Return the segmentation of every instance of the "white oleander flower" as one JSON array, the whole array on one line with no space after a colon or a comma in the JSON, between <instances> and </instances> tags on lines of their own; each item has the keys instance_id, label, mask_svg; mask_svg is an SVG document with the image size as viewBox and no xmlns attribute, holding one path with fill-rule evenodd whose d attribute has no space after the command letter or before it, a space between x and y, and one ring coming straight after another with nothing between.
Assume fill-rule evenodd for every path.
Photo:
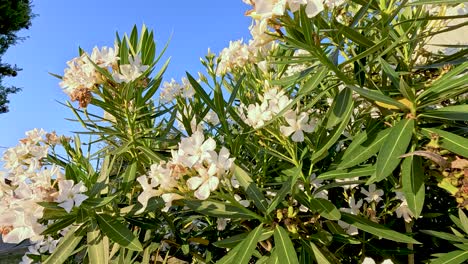
<instances>
[{"instance_id":1,"label":"white oleander flower","mask_svg":"<svg viewBox=\"0 0 468 264\"><path fill-rule=\"evenodd\" d=\"M183 164L190 168L191 168L196 164L206 159L211 157L210 152L215 150L216 146L216 142L211 138L205 139L202 131L197 131L189 137L183 138L179 144L179 158Z\"/></svg>"},{"instance_id":2,"label":"white oleander flower","mask_svg":"<svg viewBox=\"0 0 468 264\"><path fill-rule=\"evenodd\" d=\"M241 199L243 198L239 195L237 194L234 194L234 197L236 201L244 207L249 207L250 205L250 201L248 200Z\"/></svg>"},{"instance_id":3,"label":"white oleander flower","mask_svg":"<svg viewBox=\"0 0 468 264\"><path fill-rule=\"evenodd\" d=\"M314 128L315 128L314 124L309 123L309 115L305 112L300 113L298 117L295 111L289 110L284 115L284 117L289 126L280 126L280 130L283 135L287 137L293 134L291 139L295 142L304 142L304 132L308 133L313 132Z\"/></svg>"},{"instance_id":4,"label":"white oleander flower","mask_svg":"<svg viewBox=\"0 0 468 264\"><path fill-rule=\"evenodd\" d=\"M113 76L114 80L118 83L126 83L131 82L139 78L149 67L148 65L143 65L139 56L134 56L136 57L129 56L129 60L130 64L128 64L120 65L120 73L116 72L114 72Z\"/></svg>"},{"instance_id":5,"label":"white oleander flower","mask_svg":"<svg viewBox=\"0 0 468 264\"><path fill-rule=\"evenodd\" d=\"M171 162L167 163L165 161L161 161L159 164L155 164L151 165L150 169L149 178L151 179L152 185L158 186L160 189L166 191L171 190L176 187L177 187L177 177L173 176L171 165L173 164Z\"/></svg>"},{"instance_id":6,"label":"white oleander flower","mask_svg":"<svg viewBox=\"0 0 468 264\"><path fill-rule=\"evenodd\" d=\"M218 218L216 222L217 222L217 230L221 231L225 230L225 229L227 225L227 223L231 220L228 218Z\"/></svg>"},{"instance_id":7,"label":"white oleander flower","mask_svg":"<svg viewBox=\"0 0 468 264\"><path fill-rule=\"evenodd\" d=\"M375 260L369 257L367 257L363 260L362 264L376 264ZM380 264L393 264L393 261L389 260L391 259L387 259L385 260Z\"/></svg>"},{"instance_id":8,"label":"white oleander flower","mask_svg":"<svg viewBox=\"0 0 468 264\"><path fill-rule=\"evenodd\" d=\"M381 196L382 197L384 193L383 190L379 189L376 189L376 185L374 184L370 184L369 187L369 191L368 191L363 187L361 187L361 192L368 197L364 198L368 203L372 203L370 202L374 201L377 203L381 201L382 200Z\"/></svg>"},{"instance_id":9,"label":"white oleander flower","mask_svg":"<svg viewBox=\"0 0 468 264\"><path fill-rule=\"evenodd\" d=\"M331 9L339 6L345 3L345 0L325 0L324 3L324 5Z\"/></svg>"},{"instance_id":10,"label":"white oleander flower","mask_svg":"<svg viewBox=\"0 0 468 264\"><path fill-rule=\"evenodd\" d=\"M172 78L170 82L167 82L167 81L163 83L160 94L160 100L163 102L169 102L174 100L176 96L178 96L180 94L181 88L180 84L178 83L173 79Z\"/></svg>"},{"instance_id":11,"label":"white oleander flower","mask_svg":"<svg viewBox=\"0 0 468 264\"><path fill-rule=\"evenodd\" d=\"M411 211L408 207L407 201L403 193L397 191L396 193L395 191L396 197L396 198L400 200L401 202L399 206L395 211L396 214L398 218L402 218L403 217L406 223L407 222L408 223L412 221L412 217L414 217L413 213Z\"/></svg>"},{"instance_id":12,"label":"white oleander flower","mask_svg":"<svg viewBox=\"0 0 468 264\"><path fill-rule=\"evenodd\" d=\"M165 207L160 211L167 212L172 205L172 203L174 200L178 200L184 198L180 195L175 193L164 193L166 194L162 194L161 196L165 203Z\"/></svg>"},{"instance_id":13,"label":"white oleander flower","mask_svg":"<svg viewBox=\"0 0 468 264\"><path fill-rule=\"evenodd\" d=\"M195 91L189 80L185 77L182 78L182 83L180 92L181 97L188 99L193 98L194 94L195 96Z\"/></svg>"},{"instance_id":14,"label":"white oleander flower","mask_svg":"<svg viewBox=\"0 0 468 264\"><path fill-rule=\"evenodd\" d=\"M352 214L353 215L358 215L362 206L364 200L360 199L356 204L354 197L350 197L349 200L349 204L350 208L340 208L340 212L341 211ZM358 234L358 229L354 226L347 223L343 221L339 220L338 223L340 226L346 230L347 234L351 235L355 235Z\"/></svg>"},{"instance_id":15,"label":"white oleander flower","mask_svg":"<svg viewBox=\"0 0 468 264\"><path fill-rule=\"evenodd\" d=\"M265 100L262 104L258 104L258 103L249 105L246 110L247 111L247 115L244 120L245 123L256 129L257 129L265 125L265 123L266 123L272 119L272 113L268 108L268 104Z\"/></svg>"},{"instance_id":16,"label":"white oleander flower","mask_svg":"<svg viewBox=\"0 0 468 264\"><path fill-rule=\"evenodd\" d=\"M69 214L73 207L79 207L83 201L89 197L82 193L88 191L81 181L75 185L73 180L62 180L58 182L59 189L59 193L55 201L59 203L58 206L64 208Z\"/></svg>"},{"instance_id":17,"label":"white oleander flower","mask_svg":"<svg viewBox=\"0 0 468 264\"><path fill-rule=\"evenodd\" d=\"M220 121L217 114L213 110L209 110L207 114L205 115L204 120L204 121L213 125L214 126L218 125L220 122Z\"/></svg>"},{"instance_id":18,"label":"white oleander flower","mask_svg":"<svg viewBox=\"0 0 468 264\"><path fill-rule=\"evenodd\" d=\"M103 68L111 67L116 64L119 59L118 54L119 54L118 49L118 45L116 44L115 43L114 48L110 48L105 46L101 48L101 50L100 51L98 47L94 47L90 57L91 60L100 67Z\"/></svg>"},{"instance_id":19,"label":"white oleander flower","mask_svg":"<svg viewBox=\"0 0 468 264\"><path fill-rule=\"evenodd\" d=\"M305 11L308 18L310 18L314 17L324 9L323 5L322 0L288 0L288 4L291 11L295 12L299 10L301 5L306 5Z\"/></svg>"},{"instance_id":20,"label":"white oleander flower","mask_svg":"<svg viewBox=\"0 0 468 264\"><path fill-rule=\"evenodd\" d=\"M248 45L244 44L242 39L235 41L230 41L229 47L225 48L220 52L219 57L219 62L217 66L216 73L218 76L223 75L229 72L231 72L236 68L241 68L245 66L249 62L253 61L253 55L250 50Z\"/></svg>"},{"instance_id":21,"label":"white oleander flower","mask_svg":"<svg viewBox=\"0 0 468 264\"><path fill-rule=\"evenodd\" d=\"M205 200L209 197L211 192L217 189L220 180L216 177L216 173L217 169L215 165L211 165L208 169L202 166L197 167L196 169L199 175L200 176L194 176L187 180L187 185L190 190L195 190L194 195L197 199L201 200Z\"/></svg>"},{"instance_id":22,"label":"white oleander flower","mask_svg":"<svg viewBox=\"0 0 468 264\"><path fill-rule=\"evenodd\" d=\"M75 93L75 91L81 88L87 89L91 89L97 82L96 75L96 69L92 64L88 62L88 56L85 52L82 56L74 58L67 62L68 68L64 69L64 74L60 83L59 82L60 87L64 89L64 92L71 96Z\"/></svg>"},{"instance_id":23,"label":"white oleander flower","mask_svg":"<svg viewBox=\"0 0 468 264\"><path fill-rule=\"evenodd\" d=\"M140 213L143 212L146 208L148 201L153 197L155 197L161 194L161 192L153 188L157 187L157 184L153 182L153 180L145 175L141 176L136 179L140 184L142 186L143 192L141 192L137 199L143 207L136 213Z\"/></svg>"},{"instance_id":24,"label":"white oleander flower","mask_svg":"<svg viewBox=\"0 0 468 264\"><path fill-rule=\"evenodd\" d=\"M228 149L223 146L220 151L218 155L218 153L214 151L213 151L208 152L210 153L209 163L215 166L216 168L216 173L217 177L221 178L222 176L226 175L226 173L232 170L234 163L235 158L230 158L230 153Z\"/></svg>"},{"instance_id":25,"label":"white oleander flower","mask_svg":"<svg viewBox=\"0 0 468 264\"><path fill-rule=\"evenodd\" d=\"M282 89L281 91L278 87L274 87L270 89L269 89L265 92L263 96L263 100L268 102L268 108L273 114L277 114L287 107L292 101L285 93Z\"/></svg>"},{"instance_id":26,"label":"white oleander flower","mask_svg":"<svg viewBox=\"0 0 468 264\"><path fill-rule=\"evenodd\" d=\"M250 13L251 16L256 19L263 20L269 19L275 16L282 16L285 12L286 8L287 0L254 0L254 7L253 12Z\"/></svg>"}]
</instances>

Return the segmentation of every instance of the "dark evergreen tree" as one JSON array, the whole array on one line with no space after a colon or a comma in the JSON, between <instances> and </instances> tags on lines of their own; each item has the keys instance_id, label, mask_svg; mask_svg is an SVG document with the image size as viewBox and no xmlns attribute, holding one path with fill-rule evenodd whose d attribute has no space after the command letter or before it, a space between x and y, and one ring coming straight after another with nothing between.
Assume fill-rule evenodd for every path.
<instances>
[{"instance_id":1,"label":"dark evergreen tree","mask_svg":"<svg viewBox=\"0 0 468 264\"><path fill-rule=\"evenodd\" d=\"M15 44L23 38L17 36L18 31L22 29L29 29L33 15L31 11L31 1L27 0L0 0L0 113L8 112L8 95L16 93L20 90L18 87L11 86L7 87L2 84L3 77L15 77L20 70L17 66L2 62L2 56L7 50L11 46Z\"/></svg>"}]
</instances>

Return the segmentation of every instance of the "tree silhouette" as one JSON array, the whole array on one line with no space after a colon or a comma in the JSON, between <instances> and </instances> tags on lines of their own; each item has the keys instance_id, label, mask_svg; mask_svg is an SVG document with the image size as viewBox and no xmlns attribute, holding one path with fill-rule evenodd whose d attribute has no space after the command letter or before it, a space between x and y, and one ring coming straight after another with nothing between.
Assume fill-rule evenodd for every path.
<instances>
[{"instance_id":1,"label":"tree silhouette","mask_svg":"<svg viewBox=\"0 0 468 264\"><path fill-rule=\"evenodd\" d=\"M19 30L24 29L29 29L33 15L31 12L31 1L27 0L0 0L0 113L8 112L8 95L20 91L20 88L12 86L7 87L2 84L3 77L13 77L17 76L17 72L21 70L18 66L2 62L2 56L10 46L14 45L22 39L16 35Z\"/></svg>"}]
</instances>

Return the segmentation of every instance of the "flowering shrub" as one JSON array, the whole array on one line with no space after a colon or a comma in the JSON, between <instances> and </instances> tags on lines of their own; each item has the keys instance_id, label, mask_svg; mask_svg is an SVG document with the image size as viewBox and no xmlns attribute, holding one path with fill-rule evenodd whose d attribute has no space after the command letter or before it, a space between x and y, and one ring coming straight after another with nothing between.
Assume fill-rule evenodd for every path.
<instances>
[{"instance_id":1,"label":"flowering shrub","mask_svg":"<svg viewBox=\"0 0 468 264\"><path fill-rule=\"evenodd\" d=\"M468 142L467 138L468 107L466 103L468 88L466 45L443 37L447 33L460 33L466 23L466 5L451 1L389 1L243 0L253 8L246 14L252 17L251 41L233 41L217 55L209 52L202 61L207 73L198 73L198 80L189 74L180 81L161 82L168 62L155 71L161 56L156 54L152 30L134 28L129 36L117 37L114 48L96 48L69 61L60 85L78 106L66 103L84 128L73 140L35 129L17 146L6 151L3 158L5 171L1 183L0 222L5 243L18 243L29 238L31 245L22 263L153 263L157 262L204 263L462 263L468 260ZM79 135L92 135L89 144L81 144Z\"/></svg>"}]
</instances>

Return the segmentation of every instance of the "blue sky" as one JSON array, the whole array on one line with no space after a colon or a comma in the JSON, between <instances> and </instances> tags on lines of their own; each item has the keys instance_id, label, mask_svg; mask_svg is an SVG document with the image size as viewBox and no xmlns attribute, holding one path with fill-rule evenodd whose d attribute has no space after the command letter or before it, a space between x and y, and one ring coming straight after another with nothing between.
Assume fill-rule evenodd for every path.
<instances>
[{"instance_id":1,"label":"blue sky","mask_svg":"<svg viewBox=\"0 0 468 264\"><path fill-rule=\"evenodd\" d=\"M93 0L75 1L52 0L40 1L36 0L32 11L38 15L32 22L32 28L19 34L28 37L26 40L10 48L2 58L3 62L14 64L23 69L16 78L3 79L5 84L24 88L19 94L10 96L10 113L0 114L0 147L10 147L16 145L19 139L24 138L24 132L36 128L44 128L47 132L55 130L60 134L71 135L70 131L81 130L79 125L66 120L73 117L72 113L56 101L64 102L68 99L59 86L59 80L47 73L50 72L62 75L67 61L78 55L78 46L90 52L94 46L113 46L115 32L129 33L135 23L139 28L144 23L148 28L154 30L156 41L160 51L172 33L172 38L168 49L165 54L165 58L171 57L171 63L165 76L165 81L174 78L179 81L187 70L194 75L203 68L198 59L205 55L209 46L216 54L229 44L229 40L249 39L248 27L252 21L243 14L250 8L240 0L167 1L151 0L114 1L106 0L97 1ZM0 149L0 154L5 149Z\"/></svg>"}]
</instances>

